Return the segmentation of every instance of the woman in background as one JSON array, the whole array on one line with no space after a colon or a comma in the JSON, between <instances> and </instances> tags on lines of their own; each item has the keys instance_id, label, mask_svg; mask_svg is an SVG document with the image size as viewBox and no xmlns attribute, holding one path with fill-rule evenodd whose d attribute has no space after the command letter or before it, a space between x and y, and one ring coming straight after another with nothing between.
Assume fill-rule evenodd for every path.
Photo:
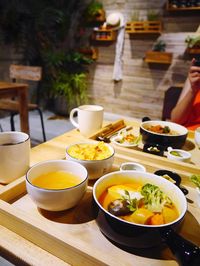
<instances>
[{"instance_id":1,"label":"woman in background","mask_svg":"<svg viewBox=\"0 0 200 266\"><path fill-rule=\"evenodd\" d=\"M200 126L200 66L195 65L197 61L194 59L192 60L192 64L190 67L187 80L186 80L185 84L178 101L171 113L171 121L177 123L178 123L186 127L191 130L195 130L196 128Z\"/></svg>"}]
</instances>

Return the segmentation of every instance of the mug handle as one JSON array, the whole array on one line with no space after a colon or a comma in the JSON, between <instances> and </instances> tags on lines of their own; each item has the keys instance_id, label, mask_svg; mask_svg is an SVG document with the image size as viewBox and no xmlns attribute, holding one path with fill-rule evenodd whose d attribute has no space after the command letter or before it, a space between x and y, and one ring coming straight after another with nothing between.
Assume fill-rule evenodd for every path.
<instances>
[{"instance_id":1,"label":"mug handle","mask_svg":"<svg viewBox=\"0 0 200 266\"><path fill-rule=\"evenodd\" d=\"M78 108L75 108L71 110L70 115L70 120L73 125L77 128L79 128L79 127L78 123L74 120L74 115L77 111L78 113Z\"/></svg>"}]
</instances>

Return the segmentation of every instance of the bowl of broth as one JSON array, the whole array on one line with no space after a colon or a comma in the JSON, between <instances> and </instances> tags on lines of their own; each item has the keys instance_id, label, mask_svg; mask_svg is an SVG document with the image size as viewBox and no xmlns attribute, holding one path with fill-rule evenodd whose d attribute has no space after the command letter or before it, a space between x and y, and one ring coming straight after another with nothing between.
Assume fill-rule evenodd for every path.
<instances>
[{"instance_id":1,"label":"bowl of broth","mask_svg":"<svg viewBox=\"0 0 200 266\"><path fill-rule=\"evenodd\" d=\"M86 168L80 164L76 162L69 161L63 160L49 160L36 164L30 168L26 175L26 185L27 191L30 197L39 208L44 209L50 211L61 211L69 209L77 205L84 195L87 189L88 175Z\"/></svg>"},{"instance_id":2,"label":"bowl of broth","mask_svg":"<svg viewBox=\"0 0 200 266\"><path fill-rule=\"evenodd\" d=\"M171 248L184 260L184 254L191 254L191 250L200 250L193 243L189 243L176 233L176 231L184 217L187 210L187 202L185 196L179 188L169 181L159 176L147 172L131 171L116 171L105 175L96 181L93 188L94 210L97 224L104 235L112 242L123 247L136 248L148 248L161 245L164 242ZM192 248L185 252L184 248L188 247Z\"/></svg>"}]
</instances>

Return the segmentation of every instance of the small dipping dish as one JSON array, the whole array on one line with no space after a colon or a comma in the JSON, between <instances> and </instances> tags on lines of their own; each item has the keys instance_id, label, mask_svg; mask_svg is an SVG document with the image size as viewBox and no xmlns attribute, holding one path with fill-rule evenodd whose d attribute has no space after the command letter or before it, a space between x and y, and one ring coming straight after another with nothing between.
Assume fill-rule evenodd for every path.
<instances>
[{"instance_id":1,"label":"small dipping dish","mask_svg":"<svg viewBox=\"0 0 200 266\"><path fill-rule=\"evenodd\" d=\"M146 168L142 165L138 163L132 162L124 162L126 163L122 163L120 167L120 171L125 171L129 170L136 171L146 172Z\"/></svg>"},{"instance_id":2,"label":"small dipping dish","mask_svg":"<svg viewBox=\"0 0 200 266\"><path fill-rule=\"evenodd\" d=\"M170 147L168 147L167 152L167 158L171 160L173 160L185 162L190 162L191 157L191 153L188 152L184 150L178 149L174 149Z\"/></svg>"},{"instance_id":3,"label":"small dipping dish","mask_svg":"<svg viewBox=\"0 0 200 266\"><path fill-rule=\"evenodd\" d=\"M159 176L161 176L166 179L173 183L180 188L182 192L186 195L190 192L185 188L181 186L181 176L175 172L169 171L170 170L160 169L162 170L158 170L153 173Z\"/></svg>"},{"instance_id":4,"label":"small dipping dish","mask_svg":"<svg viewBox=\"0 0 200 266\"><path fill-rule=\"evenodd\" d=\"M158 144L156 144L146 143L145 145L144 143L143 150L144 152L160 156L163 156L164 154L164 149L166 149L162 146Z\"/></svg>"}]
</instances>

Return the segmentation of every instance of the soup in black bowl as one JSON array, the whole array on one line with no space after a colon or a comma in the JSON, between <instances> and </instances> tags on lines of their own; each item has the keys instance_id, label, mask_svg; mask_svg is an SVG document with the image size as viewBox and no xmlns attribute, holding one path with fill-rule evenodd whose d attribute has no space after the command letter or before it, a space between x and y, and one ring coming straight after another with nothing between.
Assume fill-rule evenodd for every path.
<instances>
[{"instance_id":1,"label":"soup in black bowl","mask_svg":"<svg viewBox=\"0 0 200 266\"><path fill-rule=\"evenodd\" d=\"M175 123L166 121L157 121L149 120L151 121L146 121L141 123L140 128L140 132L142 136L142 142L145 144L157 144L161 146L165 149L168 147L178 148L182 148L184 145L187 137L188 131L185 127Z\"/></svg>"},{"instance_id":2,"label":"soup in black bowl","mask_svg":"<svg viewBox=\"0 0 200 266\"><path fill-rule=\"evenodd\" d=\"M188 262L194 261L200 263L200 249L193 244L185 240L175 233L181 222L184 218L187 208L187 202L185 196L179 188L169 181L159 176L153 174L133 171L116 171L103 176L95 183L93 188L94 210L97 223L100 229L107 238L116 243L127 247L140 248L147 248L159 245L164 242L168 244L172 251L180 258ZM117 207L122 203L124 206L119 214ZM165 210L162 208L168 208L169 214L164 214ZM153 204L146 201L149 196ZM145 210L145 205L152 205ZM153 199L151 193L157 198ZM114 201L119 200L119 204ZM126 220L125 216L130 216ZM143 209L140 213L140 207ZM145 186L145 190L141 193ZM159 197L155 196L159 193ZM126 201L125 205L122 201ZM175 242L176 246L174 247Z\"/></svg>"}]
</instances>

